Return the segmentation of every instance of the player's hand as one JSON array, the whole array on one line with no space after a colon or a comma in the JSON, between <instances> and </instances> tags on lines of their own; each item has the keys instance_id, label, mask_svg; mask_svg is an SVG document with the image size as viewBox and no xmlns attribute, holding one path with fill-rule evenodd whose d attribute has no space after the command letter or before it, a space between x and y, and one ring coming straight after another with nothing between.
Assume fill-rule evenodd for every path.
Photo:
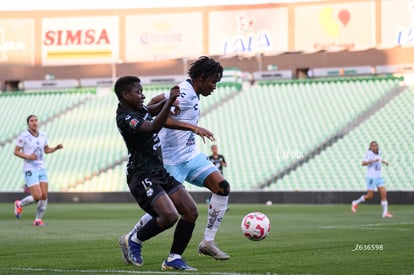
<instances>
[{"instance_id":1,"label":"player's hand","mask_svg":"<svg viewBox=\"0 0 414 275\"><path fill-rule=\"evenodd\" d=\"M170 89L170 92L169 99L168 99L171 105L173 105L180 93L180 89L179 86L176 85L174 86Z\"/></svg>"},{"instance_id":2,"label":"player's hand","mask_svg":"<svg viewBox=\"0 0 414 275\"><path fill-rule=\"evenodd\" d=\"M173 109L172 107L172 111L171 114L174 115L179 115L181 111L181 109L179 105L179 103L180 103L178 99L176 99L172 105Z\"/></svg>"},{"instance_id":3,"label":"player's hand","mask_svg":"<svg viewBox=\"0 0 414 275\"><path fill-rule=\"evenodd\" d=\"M202 138L202 139L205 144L205 138L209 139L211 141L215 141L215 137L214 137L213 133L206 129L201 127L196 127L194 133L198 135Z\"/></svg>"},{"instance_id":4,"label":"player's hand","mask_svg":"<svg viewBox=\"0 0 414 275\"><path fill-rule=\"evenodd\" d=\"M57 150L63 149L63 145L62 144L58 144L56 147L56 151Z\"/></svg>"},{"instance_id":5,"label":"player's hand","mask_svg":"<svg viewBox=\"0 0 414 275\"><path fill-rule=\"evenodd\" d=\"M32 155L28 155L27 160L37 160L38 158L36 154L34 153L30 154Z\"/></svg>"},{"instance_id":6,"label":"player's hand","mask_svg":"<svg viewBox=\"0 0 414 275\"><path fill-rule=\"evenodd\" d=\"M389 163L387 161L383 161L381 162L387 166L389 166Z\"/></svg>"}]
</instances>

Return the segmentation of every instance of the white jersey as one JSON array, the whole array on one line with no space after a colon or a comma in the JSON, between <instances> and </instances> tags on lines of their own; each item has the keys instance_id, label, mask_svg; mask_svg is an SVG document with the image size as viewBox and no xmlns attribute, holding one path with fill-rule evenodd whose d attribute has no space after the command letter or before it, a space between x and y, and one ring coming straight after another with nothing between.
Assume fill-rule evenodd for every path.
<instances>
[{"instance_id":1,"label":"white jersey","mask_svg":"<svg viewBox=\"0 0 414 275\"><path fill-rule=\"evenodd\" d=\"M367 161L366 162L378 159L380 161L374 162L369 164L367 168L367 172L366 177L369 178L378 178L382 177L382 175L381 171L382 165L381 160L382 162L381 154L379 151L378 154L376 154L370 150L365 154L363 161Z\"/></svg>"},{"instance_id":2,"label":"white jersey","mask_svg":"<svg viewBox=\"0 0 414 275\"><path fill-rule=\"evenodd\" d=\"M191 131L177 130L165 128L162 128L159 134L161 145L164 164L171 165L176 165L188 161L199 154L195 140L196 135ZM174 117L174 119L192 124L197 126L200 113L199 106L199 98L192 86L188 81L184 81L179 84L180 90L180 94L178 98L179 106L181 110L180 114ZM169 92L164 95L167 99L169 96Z\"/></svg>"},{"instance_id":3,"label":"white jersey","mask_svg":"<svg viewBox=\"0 0 414 275\"><path fill-rule=\"evenodd\" d=\"M24 171L33 170L37 170L46 169L44 157L45 153L43 148L48 145L46 134L40 131L38 132L38 136L33 136L28 129L18 136L16 142L16 146L22 147L22 153L30 155L35 153L37 157L37 160L24 160L24 164L23 169Z\"/></svg>"}]
</instances>

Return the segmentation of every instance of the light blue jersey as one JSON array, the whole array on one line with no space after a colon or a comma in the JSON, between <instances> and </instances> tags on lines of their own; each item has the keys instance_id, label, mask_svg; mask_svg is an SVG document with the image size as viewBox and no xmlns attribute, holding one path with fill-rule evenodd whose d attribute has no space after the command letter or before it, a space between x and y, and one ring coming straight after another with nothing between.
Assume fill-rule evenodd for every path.
<instances>
[{"instance_id":1,"label":"light blue jersey","mask_svg":"<svg viewBox=\"0 0 414 275\"><path fill-rule=\"evenodd\" d=\"M160 138L164 164L173 165L181 164L192 159L200 153L196 146L196 135L191 131L175 130L173 129L163 128L159 133L159 138ZM181 110L180 114L179 114L173 118L197 126L200 113L199 106L199 98L192 86L188 81L184 81L179 84L180 90L180 95L177 99L179 102L179 106ZM169 92L164 95L167 99L169 96Z\"/></svg>"},{"instance_id":2,"label":"light blue jersey","mask_svg":"<svg viewBox=\"0 0 414 275\"><path fill-rule=\"evenodd\" d=\"M18 136L16 142L16 146L22 147L22 152L27 155L36 154L38 160L24 160L23 171L34 170L39 170L46 169L45 159L44 156L45 156L44 147L48 145L46 134L40 131L39 131L37 136L32 135L28 129Z\"/></svg>"},{"instance_id":3,"label":"light blue jersey","mask_svg":"<svg viewBox=\"0 0 414 275\"><path fill-rule=\"evenodd\" d=\"M363 161L369 162L370 161L377 160L378 158L378 161L371 163L367 166L367 172L366 177L369 178L381 178L382 176L382 170L381 172L382 166L382 161L381 152L378 152L378 154L376 154L370 150L364 155Z\"/></svg>"}]
</instances>

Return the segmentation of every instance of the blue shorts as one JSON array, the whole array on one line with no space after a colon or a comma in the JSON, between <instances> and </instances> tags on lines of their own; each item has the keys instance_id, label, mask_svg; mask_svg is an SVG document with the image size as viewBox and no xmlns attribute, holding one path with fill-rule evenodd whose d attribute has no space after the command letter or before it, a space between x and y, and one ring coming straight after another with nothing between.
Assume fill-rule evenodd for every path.
<instances>
[{"instance_id":1,"label":"blue shorts","mask_svg":"<svg viewBox=\"0 0 414 275\"><path fill-rule=\"evenodd\" d=\"M215 165L211 162L205 154L201 153L200 154L188 161L181 164L175 165L170 165L164 164L164 166L171 176L172 176L178 181L182 183L185 181L197 186L202 187L204 186L204 182L207 177L214 172L219 172Z\"/></svg>"},{"instance_id":2,"label":"blue shorts","mask_svg":"<svg viewBox=\"0 0 414 275\"><path fill-rule=\"evenodd\" d=\"M29 187L40 183L41 182L48 182L48 179L47 170L43 169L41 170L28 170L23 172L23 174L25 178L25 183L27 187Z\"/></svg>"},{"instance_id":3,"label":"blue shorts","mask_svg":"<svg viewBox=\"0 0 414 275\"><path fill-rule=\"evenodd\" d=\"M367 189L369 190L376 191L378 186L379 187L386 185L385 184L384 179L381 177L379 178L366 178Z\"/></svg>"}]
</instances>

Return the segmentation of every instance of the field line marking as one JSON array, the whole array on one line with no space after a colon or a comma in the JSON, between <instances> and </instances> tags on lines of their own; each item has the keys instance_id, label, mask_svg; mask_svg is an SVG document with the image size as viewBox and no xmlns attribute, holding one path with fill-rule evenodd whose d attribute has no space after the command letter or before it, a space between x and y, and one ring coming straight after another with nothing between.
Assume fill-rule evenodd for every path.
<instances>
[{"instance_id":1,"label":"field line marking","mask_svg":"<svg viewBox=\"0 0 414 275\"><path fill-rule=\"evenodd\" d=\"M0 267L0 271L21 271L42 272L65 273L89 273L87 274L95 273L99 274L106 273L112 274L116 273L121 274L182 274L182 271L150 271L128 270L106 269L101 270L87 269L63 269L49 268L13 267ZM260 275L264 274L269 275L277 275L277 273L248 273L226 272L201 272L195 271L197 272L191 272L191 274L204 275Z\"/></svg>"}]
</instances>

